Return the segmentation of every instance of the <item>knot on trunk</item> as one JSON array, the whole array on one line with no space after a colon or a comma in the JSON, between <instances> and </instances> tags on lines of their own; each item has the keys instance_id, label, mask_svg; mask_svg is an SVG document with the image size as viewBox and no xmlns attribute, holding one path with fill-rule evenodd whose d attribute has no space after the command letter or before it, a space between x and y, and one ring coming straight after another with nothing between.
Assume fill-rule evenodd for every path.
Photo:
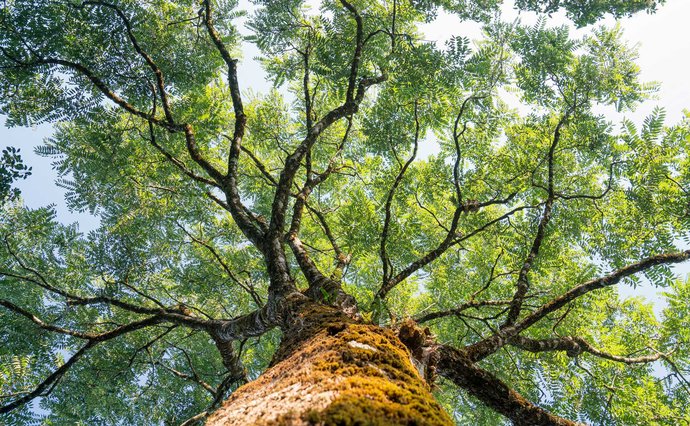
<instances>
[{"instance_id":1,"label":"knot on trunk","mask_svg":"<svg viewBox=\"0 0 690 426\"><path fill-rule=\"evenodd\" d=\"M437 367L440 357L437 348L436 340L428 327L422 328L413 319L407 319L400 324L397 328L398 339L409 349L411 356L411 360L421 376L425 379L428 384L433 384L437 377Z\"/></svg>"}]
</instances>

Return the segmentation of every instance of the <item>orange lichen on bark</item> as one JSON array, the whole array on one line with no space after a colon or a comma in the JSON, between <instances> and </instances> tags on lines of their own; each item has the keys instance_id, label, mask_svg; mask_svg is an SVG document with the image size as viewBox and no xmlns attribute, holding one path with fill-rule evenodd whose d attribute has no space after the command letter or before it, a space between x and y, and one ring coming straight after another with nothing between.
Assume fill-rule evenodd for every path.
<instances>
[{"instance_id":1,"label":"orange lichen on bark","mask_svg":"<svg viewBox=\"0 0 690 426\"><path fill-rule=\"evenodd\" d=\"M275 357L274 364L261 377L237 390L209 420L207 425L340 425L452 425L452 421L432 396L429 387L412 364L409 351L391 330L372 325L360 324L325 308L322 312L305 312L303 324L298 320Z\"/></svg>"}]
</instances>

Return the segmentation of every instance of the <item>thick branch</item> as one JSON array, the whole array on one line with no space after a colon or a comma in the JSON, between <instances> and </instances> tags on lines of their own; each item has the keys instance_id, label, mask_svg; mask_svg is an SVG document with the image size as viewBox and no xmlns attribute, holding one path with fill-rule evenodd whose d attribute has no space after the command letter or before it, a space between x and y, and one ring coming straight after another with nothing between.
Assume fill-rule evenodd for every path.
<instances>
[{"instance_id":1,"label":"thick branch","mask_svg":"<svg viewBox=\"0 0 690 426\"><path fill-rule=\"evenodd\" d=\"M578 423L556 416L530 402L491 373L476 366L463 352L448 346L440 346L438 350L439 354L438 371L440 375L447 378L492 409L508 418L517 426L574 426Z\"/></svg>"},{"instance_id":2,"label":"thick branch","mask_svg":"<svg viewBox=\"0 0 690 426\"><path fill-rule=\"evenodd\" d=\"M213 9L210 0L203 1L204 9L204 24L210 37L228 68L228 80L235 117L234 132L231 140L227 163L227 175L221 178L228 205L233 218L245 236L263 252L263 239L265 230L262 225L247 208L242 202L238 189L237 174L241 149L241 144L245 131L247 118L244 112L237 75L237 60L232 57L228 49L223 42L220 35L216 29L213 20Z\"/></svg>"},{"instance_id":3,"label":"thick branch","mask_svg":"<svg viewBox=\"0 0 690 426\"><path fill-rule=\"evenodd\" d=\"M302 272L307 279L309 287L305 294L316 301L324 298L324 294L335 297L341 301L353 306L352 300L342 290L340 283L322 273L311 259L298 236L305 207L308 207L307 202L308 197L316 187L327 179L336 169L336 158L342 150L347 140L352 124L351 117L348 121L348 126L336 152L330 160L327 169L323 172L314 176L308 173L308 177L303 187L296 196L290 228L286 239L296 258ZM331 232L325 224L326 234ZM340 259L338 252L336 250L336 256Z\"/></svg>"},{"instance_id":4,"label":"thick branch","mask_svg":"<svg viewBox=\"0 0 690 426\"><path fill-rule=\"evenodd\" d=\"M232 341L224 341L216 336L212 335L212 337L221 357L223 364L233 379L233 381L243 380L247 381L247 373L232 345Z\"/></svg>"},{"instance_id":5,"label":"thick branch","mask_svg":"<svg viewBox=\"0 0 690 426\"><path fill-rule=\"evenodd\" d=\"M213 321L211 334L221 341L225 342L252 337L257 337L263 334L269 330L279 325L279 321L276 316L270 315L266 306L262 308L245 315L240 316L229 320L217 320Z\"/></svg>"},{"instance_id":6,"label":"thick branch","mask_svg":"<svg viewBox=\"0 0 690 426\"><path fill-rule=\"evenodd\" d=\"M605 276L582 283L539 307L514 325L500 330L491 336L466 348L468 354L473 361L480 360L495 352L524 330L528 328L549 314L558 310L574 300L592 291L617 284L622 279L656 266L683 262L690 258L690 250L679 252L656 255L626 266L615 271Z\"/></svg>"},{"instance_id":7,"label":"thick branch","mask_svg":"<svg viewBox=\"0 0 690 426\"><path fill-rule=\"evenodd\" d=\"M667 355L659 352L650 355L637 357L629 357L613 355L598 349L594 347L582 338L569 336L557 338L537 340L528 338L521 336L516 336L509 341L511 345L527 351L535 353L553 351L564 351L571 357L576 356L583 352L587 352L598 357L627 364L647 363L655 361Z\"/></svg>"}]
</instances>

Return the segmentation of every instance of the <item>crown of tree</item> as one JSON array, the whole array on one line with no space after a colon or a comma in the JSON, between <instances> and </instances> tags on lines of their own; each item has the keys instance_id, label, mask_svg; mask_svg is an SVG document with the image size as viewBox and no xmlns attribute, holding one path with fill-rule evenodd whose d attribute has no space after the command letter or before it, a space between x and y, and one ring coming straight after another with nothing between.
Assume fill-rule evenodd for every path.
<instances>
[{"instance_id":1,"label":"crown of tree","mask_svg":"<svg viewBox=\"0 0 690 426\"><path fill-rule=\"evenodd\" d=\"M0 7L0 111L12 126L52 123L56 132L36 151L53 159L70 208L98 216L100 225L86 234L59 221L53 208L25 208L11 184L31 173L15 149L4 150L0 165L0 421L9 424L298 424L329 425L556 424L687 424L690 393L690 283L676 279L669 266L690 259L690 120L667 126L659 108L640 125L613 123L596 111L606 105L626 112L650 97L657 87L640 81L635 49L625 44L620 28L593 27L590 36L575 39L565 27L550 27L547 15L564 11L577 26L593 25L603 17L654 11L662 0L517 0L514 7L545 16L533 27L500 19L501 0L327 0L313 4L300 0L256 0L247 16L234 1L106 0L7 0ZM426 41L418 25L433 21L440 11L483 26L483 40L472 43L460 33L443 46ZM274 89L253 94L238 77L242 54L252 44ZM619 285L664 287L668 303L658 317L643 299L619 297Z\"/></svg>"}]
</instances>

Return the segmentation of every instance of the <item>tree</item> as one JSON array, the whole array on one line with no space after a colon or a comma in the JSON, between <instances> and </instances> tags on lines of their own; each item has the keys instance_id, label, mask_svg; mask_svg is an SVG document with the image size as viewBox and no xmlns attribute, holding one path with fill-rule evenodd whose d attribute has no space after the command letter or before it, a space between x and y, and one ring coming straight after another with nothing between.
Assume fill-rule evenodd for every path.
<instances>
[{"instance_id":1,"label":"tree","mask_svg":"<svg viewBox=\"0 0 690 426\"><path fill-rule=\"evenodd\" d=\"M259 1L248 21L250 37L241 36L234 23L241 15L233 1L17 0L3 2L0 34L1 110L12 126L54 122L56 133L38 152L54 158L70 208L98 215L101 226L85 235L57 221L54 208L30 209L6 199L0 219L1 421L12 424L156 424L426 424L574 424L688 424L690 284L675 279L668 266L689 259L690 201L690 120L665 127L663 110L657 110L638 128L627 120L619 128L596 112L601 104L629 110L654 92L654 86L639 82L635 51L623 42L620 28L596 28L584 39L573 39L565 27L548 27L546 19L531 27L502 22L496 13L501 1L397 0L388 1L326 0L315 10L300 0ZM590 25L606 14L621 16L655 9L658 1L517 1L515 7L547 14L563 9L577 25ZM485 38L476 45L459 36L442 49L424 41L416 26L442 9L483 25ZM241 47L254 42L275 89L263 95L244 93L237 75ZM643 276L667 291L668 304L659 320L645 301L618 297L617 283L640 284ZM29 171L13 150L3 188ZM525 117L501 96L516 94L531 110Z\"/></svg>"}]
</instances>

